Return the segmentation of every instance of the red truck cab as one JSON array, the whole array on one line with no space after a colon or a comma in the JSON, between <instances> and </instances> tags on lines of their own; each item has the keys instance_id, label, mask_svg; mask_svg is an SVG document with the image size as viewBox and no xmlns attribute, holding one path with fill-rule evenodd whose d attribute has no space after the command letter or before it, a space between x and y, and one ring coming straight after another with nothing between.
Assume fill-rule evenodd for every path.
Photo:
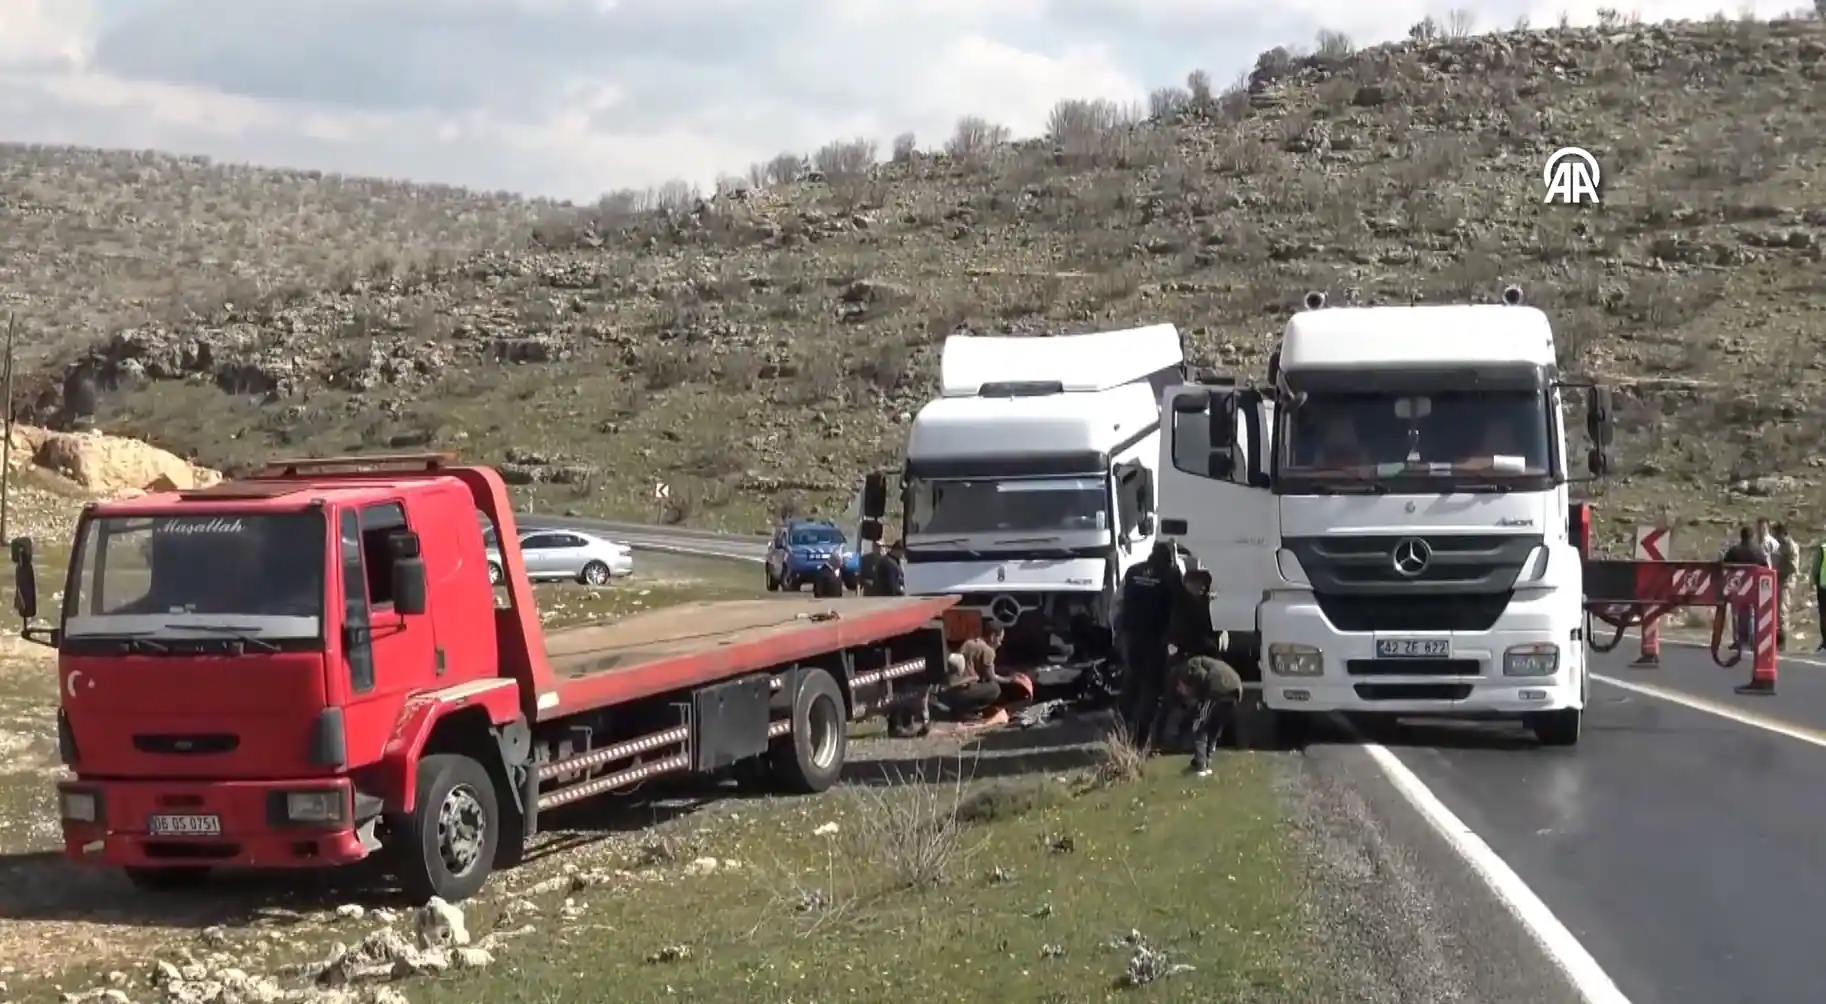
<instances>
[{"instance_id":1,"label":"red truck cab","mask_svg":"<svg viewBox=\"0 0 1826 1004\"><path fill-rule=\"evenodd\" d=\"M893 601L820 623L779 605L729 612L727 632L665 624L545 637L519 555L508 493L497 473L434 456L279 462L257 476L212 487L88 505L80 518L57 627L26 629L26 637L58 648L60 752L75 777L58 786L66 853L76 861L121 866L138 885L160 888L199 883L215 868L313 868L351 864L385 850L408 893L459 900L476 892L496 865L518 860L542 810L673 770L714 770L747 758L776 763L789 786L815 791L835 781L843 749L810 734L819 714L843 721L892 693L894 681L942 673L943 635L930 629L948 600ZM499 529L508 597L503 607L490 584L479 512ZM37 612L29 540L13 542L19 612L29 621Z\"/></svg>"}]
</instances>

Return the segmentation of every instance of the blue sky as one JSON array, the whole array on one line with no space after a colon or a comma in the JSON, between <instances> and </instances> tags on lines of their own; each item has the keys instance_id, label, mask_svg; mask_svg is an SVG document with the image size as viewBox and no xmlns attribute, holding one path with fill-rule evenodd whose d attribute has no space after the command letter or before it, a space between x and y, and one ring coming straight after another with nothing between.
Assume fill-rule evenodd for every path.
<instances>
[{"instance_id":1,"label":"blue sky","mask_svg":"<svg viewBox=\"0 0 1826 1004\"><path fill-rule=\"evenodd\" d=\"M0 139L173 150L239 161L405 177L579 200L679 177L702 184L785 150L809 150L835 137L866 136L882 141L911 130L927 145L942 142L958 115L979 114L1027 135L1038 131L1054 102L1071 96L1137 100L1201 67L1221 86L1252 66L1256 52L1277 44L1308 44L1320 27L1341 30L1361 44L1399 37L1419 18L1461 6L1486 28L1592 17L1603 2L1508 0L1241 3L1232 0L308 0L0 0ZM1721 7L1717 0L1659 0L1635 6L1645 18L1704 17ZM1760 0L1749 5L1765 16L1796 5Z\"/></svg>"}]
</instances>

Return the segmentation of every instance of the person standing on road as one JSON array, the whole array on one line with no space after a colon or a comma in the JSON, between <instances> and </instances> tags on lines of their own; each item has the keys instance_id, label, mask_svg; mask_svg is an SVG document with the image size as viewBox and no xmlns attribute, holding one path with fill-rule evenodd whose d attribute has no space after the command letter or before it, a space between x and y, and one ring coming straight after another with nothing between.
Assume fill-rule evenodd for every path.
<instances>
[{"instance_id":1,"label":"person standing on road","mask_svg":"<svg viewBox=\"0 0 1826 1004\"><path fill-rule=\"evenodd\" d=\"M1130 569L1123 577L1118 601L1117 630L1126 667L1121 704L1121 718L1134 745L1146 747L1164 682L1172 614L1182 587L1172 542L1156 541L1148 560Z\"/></svg>"},{"instance_id":2,"label":"person standing on road","mask_svg":"<svg viewBox=\"0 0 1826 1004\"><path fill-rule=\"evenodd\" d=\"M1820 636L1818 651L1826 652L1826 540L1811 547L1811 569L1809 577L1815 591L1816 607Z\"/></svg>"},{"instance_id":3,"label":"person standing on road","mask_svg":"<svg viewBox=\"0 0 1826 1004\"><path fill-rule=\"evenodd\" d=\"M862 595L871 596L881 595L879 591L879 575L880 565L885 558L881 541L870 541L868 550L859 557L858 579L859 589Z\"/></svg>"},{"instance_id":4,"label":"person standing on road","mask_svg":"<svg viewBox=\"0 0 1826 1004\"><path fill-rule=\"evenodd\" d=\"M906 592L904 564L905 548L902 543L896 541L883 556L877 567L877 584L878 596L903 596Z\"/></svg>"},{"instance_id":5,"label":"person standing on road","mask_svg":"<svg viewBox=\"0 0 1826 1004\"><path fill-rule=\"evenodd\" d=\"M1756 541L1763 551L1765 556L1765 567L1773 568L1778 544L1774 535L1771 530L1769 520L1765 518L1758 518L1755 523L1755 535Z\"/></svg>"},{"instance_id":6,"label":"person standing on road","mask_svg":"<svg viewBox=\"0 0 1826 1004\"><path fill-rule=\"evenodd\" d=\"M1798 544L1793 540L1785 523L1776 523L1773 528L1773 534L1776 544L1774 567L1777 575L1778 605L1778 648L1785 648L1787 644L1788 630L1796 603L1795 587L1797 583L1800 558Z\"/></svg>"},{"instance_id":7,"label":"person standing on road","mask_svg":"<svg viewBox=\"0 0 1826 1004\"><path fill-rule=\"evenodd\" d=\"M1740 527L1738 542L1726 549L1721 560L1725 565L1741 565L1767 568L1770 564L1769 553L1763 546L1750 526ZM1732 603L1734 649L1739 652L1748 647L1752 616L1753 600L1746 598Z\"/></svg>"},{"instance_id":8,"label":"person standing on road","mask_svg":"<svg viewBox=\"0 0 1826 1004\"><path fill-rule=\"evenodd\" d=\"M845 594L845 586L842 574L842 554L834 551L819 568L813 578L813 595L817 598L842 598Z\"/></svg>"}]
</instances>

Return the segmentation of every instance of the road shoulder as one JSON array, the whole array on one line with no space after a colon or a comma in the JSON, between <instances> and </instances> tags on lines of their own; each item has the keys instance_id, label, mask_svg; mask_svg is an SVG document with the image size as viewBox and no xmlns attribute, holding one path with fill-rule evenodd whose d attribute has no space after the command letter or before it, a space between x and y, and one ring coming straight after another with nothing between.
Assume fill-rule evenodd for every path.
<instances>
[{"instance_id":1,"label":"road shoulder","mask_svg":"<svg viewBox=\"0 0 1826 1004\"><path fill-rule=\"evenodd\" d=\"M1525 1001L1531 1004L1578 1004L1581 998L1497 896L1404 799L1362 749L1343 745L1313 745L1283 773L1283 786L1291 823L1314 869L1313 900L1327 957L1341 982L1336 1000L1422 1004L1470 1001Z\"/></svg>"}]
</instances>

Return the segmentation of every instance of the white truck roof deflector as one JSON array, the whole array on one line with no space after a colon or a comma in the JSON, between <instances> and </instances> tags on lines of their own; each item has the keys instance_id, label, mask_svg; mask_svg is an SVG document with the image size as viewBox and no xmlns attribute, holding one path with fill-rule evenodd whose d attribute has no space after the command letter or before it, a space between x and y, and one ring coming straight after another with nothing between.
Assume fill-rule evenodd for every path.
<instances>
[{"instance_id":1,"label":"white truck roof deflector","mask_svg":"<svg viewBox=\"0 0 1826 1004\"><path fill-rule=\"evenodd\" d=\"M1157 372L1179 366L1183 359L1180 335L1173 324L1159 324L1139 328L1077 335L1031 337L954 335L945 340L941 361L941 395L945 397L975 397L985 384L1058 382L1067 393L1098 392L1143 380Z\"/></svg>"}]
</instances>

